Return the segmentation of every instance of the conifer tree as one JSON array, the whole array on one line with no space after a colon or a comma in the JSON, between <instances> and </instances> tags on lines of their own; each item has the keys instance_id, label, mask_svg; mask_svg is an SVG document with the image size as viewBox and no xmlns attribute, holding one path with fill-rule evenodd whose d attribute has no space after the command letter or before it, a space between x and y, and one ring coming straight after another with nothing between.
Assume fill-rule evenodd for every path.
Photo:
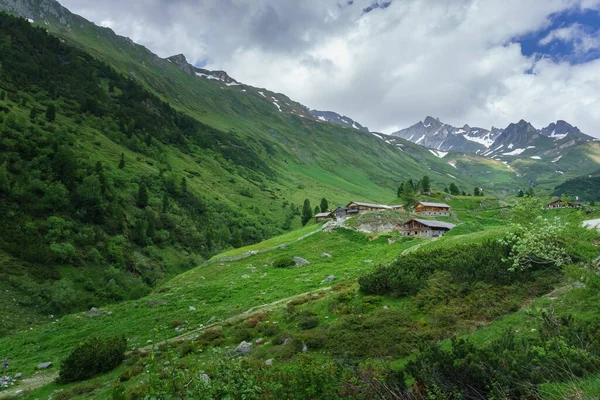
<instances>
[{"instance_id":1,"label":"conifer tree","mask_svg":"<svg viewBox=\"0 0 600 400\"><path fill-rule=\"evenodd\" d=\"M455 195L459 195L460 193L460 191L455 183L453 183L455 182L451 183L449 188L450 194Z\"/></svg>"},{"instance_id":2,"label":"conifer tree","mask_svg":"<svg viewBox=\"0 0 600 400\"><path fill-rule=\"evenodd\" d=\"M163 196L162 201L162 212L164 213L168 212L169 206L169 198L166 192Z\"/></svg>"},{"instance_id":3,"label":"conifer tree","mask_svg":"<svg viewBox=\"0 0 600 400\"><path fill-rule=\"evenodd\" d=\"M329 209L329 204L327 200L328 199L323 198L321 201L320 206L320 211L323 212L327 212Z\"/></svg>"},{"instance_id":4,"label":"conifer tree","mask_svg":"<svg viewBox=\"0 0 600 400\"><path fill-rule=\"evenodd\" d=\"M431 190L430 182L430 178L428 176L424 176L421 181L421 188L423 193L429 193Z\"/></svg>"},{"instance_id":5,"label":"conifer tree","mask_svg":"<svg viewBox=\"0 0 600 400\"><path fill-rule=\"evenodd\" d=\"M525 196L525 192L524 194L523 190L519 190L518 195L517 193L517 197L521 198Z\"/></svg>"},{"instance_id":6,"label":"conifer tree","mask_svg":"<svg viewBox=\"0 0 600 400\"><path fill-rule=\"evenodd\" d=\"M402 195L404 188L404 183L403 181L397 190L397 198L401 198L402 196Z\"/></svg>"},{"instance_id":7,"label":"conifer tree","mask_svg":"<svg viewBox=\"0 0 600 400\"><path fill-rule=\"evenodd\" d=\"M306 225L313 215L312 213L313 213L309 199L305 199L303 206L302 213L302 226Z\"/></svg>"},{"instance_id":8,"label":"conifer tree","mask_svg":"<svg viewBox=\"0 0 600 400\"><path fill-rule=\"evenodd\" d=\"M316 215L320 213L321 211L319 206L315 206L314 213L313 215Z\"/></svg>"},{"instance_id":9,"label":"conifer tree","mask_svg":"<svg viewBox=\"0 0 600 400\"><path fill-rule=\"evenodd\" d=\"M3 91L1 92L0 93L0 101L4 101L6 98L6 93L7 92Z\"/></svg>"},{"instance_id":10,"label":"conifer tree","mask_svg":"<svg viewBox=\"0 0 600 400\"><path fill-rule=\"evenodd\" d=\"M37 115L37 111L36 107L32 107L30 111L30 119L35 119Z\"/></svg>"},{"instance_id":11,"label":"conifer tree","mask_svg":"<svg viewBox=\"0 0 600 400\"><path fill-rule=\"evenodd\" d=\"M56 107L54 104L50 104L47 109L46 112L46 119L50 122L51 122L55 121L56 117Z\"/></svg>"},{"instance_id":12,"label":"conifer tree","mask_svg":"<svg viewBox=\"0 0 600 400\"><path fill-rule=\"evenodd\" d=\"M475 187L474 190L474 196L479 196L480 194L480 189L477 187Z\"/></svg>"},{"instance_id":13,"label":"conifer tree","mask_svg":"<svg viewBox=\"0 0 600 400\"><path fill-rule=\"evenodd\" d=\"M187 194L187 181L185 177L183 177L181 181L181 191L183 195Z\"/></svg>"},{"instance_id":14,"label":"conifer tree","mask_svg":"<svg viewBox=\"0 0 600 400\"><path fill-rule=\"evenodd\" d=\"M122 153L121 156L120 161L118 167L119 169L123 169L125 166L125 160L124 153Z\"/></svg>"},{"instance_id":15,"label":"conifer tree","mask_svg":"<svg viewBox=\"0 0 600 400\"><path fill-rule=\"evenodd\" d=\"M401 195L402 201L403 199L404 207L407 209L411 208L416 202L416 194L414 189L412 185L407 183L403 187L403 191Z\"/></svg>"},{"instance_id":16,"label":"conifer tree","mask_svg":"<svg viewBox=\"0 0 600 400\"><path fill-rule=\"evenodd\" d=\"M144 208L148 206L149 199L146 185L142 182L139 186L137 198L136 203L139 208Z\"/></svg>"}]
</instances>

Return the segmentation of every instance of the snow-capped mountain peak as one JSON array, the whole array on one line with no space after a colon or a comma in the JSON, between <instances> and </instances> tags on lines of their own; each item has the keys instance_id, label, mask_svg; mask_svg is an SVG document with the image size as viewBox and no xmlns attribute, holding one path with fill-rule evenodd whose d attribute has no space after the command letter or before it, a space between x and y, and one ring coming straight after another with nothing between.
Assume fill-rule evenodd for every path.
<instances>
[{"instance_id":1,"label":"snow-capped mountain peak","mask_svg":"<svg viewBox=\"0 0 600 400\"><path fill-rule=\"evenodd\" d=\"M509 124L504 130L494 127L488 129L475 127L465 124L460 128L445 124L436 118L428 117L423 121L392 134L392 136L400 137L437 151L452 151L469 152L496 159L507 157L527 156L531 159L538 160L550 157L554 159L561 154L563 150L576 146L594 139L563 120L559 120L540 130L536 129L533 125L522 119L518 122Z\"/></svg>"}]
</instances>

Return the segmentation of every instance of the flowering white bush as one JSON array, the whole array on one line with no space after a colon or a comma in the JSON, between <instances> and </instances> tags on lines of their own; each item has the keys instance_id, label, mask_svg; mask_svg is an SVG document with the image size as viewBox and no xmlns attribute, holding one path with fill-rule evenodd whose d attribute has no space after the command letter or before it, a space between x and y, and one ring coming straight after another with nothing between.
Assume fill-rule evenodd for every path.
<instances>
[{"instance_id":1,"label":"flowering white bush","mask_svg":"<svg viewBox=\"0 0 600 400\"><path fill-rule=\"evenodd\" d=\"M511 230L506 237L500 240L501 243L511 246L511 251L509 257L503 261L511 263L510 270L523 270L535 265L553 265L558 267L562 267L568 264L571 260L565 249L565 240L564 236L566 225L560 218L549 219L539 216L531 221L527 221L513 224Z\"/></svg>"}]
</instances>

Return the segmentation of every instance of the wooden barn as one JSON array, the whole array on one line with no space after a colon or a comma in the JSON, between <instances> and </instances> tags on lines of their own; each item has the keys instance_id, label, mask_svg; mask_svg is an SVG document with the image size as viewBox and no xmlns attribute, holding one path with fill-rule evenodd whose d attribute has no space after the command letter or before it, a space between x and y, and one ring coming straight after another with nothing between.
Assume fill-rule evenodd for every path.
<instances>
[{"instance_id":1,"label":"wooden barn","mask_svg":"<svg viewBox=\"0 0 600 400\"><path fill-rule=\"evenodd\" d=\"M349 210L354 210L358 213L369 211L373 211L392 210L392 207L385 205L379 204L375 204L359 202L351 202L345 207Z\"/></svg>"},{"instance_id":2,"label":"wooden barn","mask_svg":"<svg viewBox=\"0 0 600 400\"><path fill-rule=\"evenodd\" d=\"M548 204L547 207L548 209L563 208L578 208L582 206L580 203L570 202L566 204L565 204L559 199Z\"/></svg>"},{"instance_id":3,"label":"wooden barn","mask_svg":"<svg viewBox=\"0 0 600 400\"><path fill-rule=\"evenodd\" d=\"M405 207L403 206L405 205L394 205L390 206L393 210L400 211L406 211Z\"/></svg>"},{"instance_id":4,"label":"wooden barn","mask_svg":"<svg viewBox=\"0 0 600 400\"><path fill-rule=\"evenodd\" d=\"M454 224L438 221L434 221L418 219L412 219L404 223L400 228L400 232L403 236L424 237L440 237L455 227Z\"/></svg>"},{"instance_id":5,"label":"wooden barn","mask_svg":"<svg viewBox=\"0 0 600 400\"><path fill-rule=\"evenodd\" d=\"M324 220L333 218L333 213L331 212L325 212L323 213L319 213L314 216L316 222L320 222Z\"/></svg>"},{"instance_id":6,"label":"wooden barn","mask_svg":"<svg viewBox=\"0 0 600 400\"><path fill-rule=\"evenodd\" d=\"M444 203L419 202L414 206L414 212L418 214L428 215L433 216L450 216L451 207Z\"/></svg>"}]
</instances>

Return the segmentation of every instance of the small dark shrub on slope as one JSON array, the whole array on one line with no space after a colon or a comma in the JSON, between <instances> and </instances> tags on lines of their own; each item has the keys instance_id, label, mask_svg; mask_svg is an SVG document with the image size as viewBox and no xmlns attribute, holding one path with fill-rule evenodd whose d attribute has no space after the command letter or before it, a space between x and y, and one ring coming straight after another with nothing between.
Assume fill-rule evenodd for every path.
<instances>
[{"instance_id":1,"label":"small dark shrub on slope","mask_svg":"<svg viewBox=\"0 0 600 400\"><path fill-rule=\"evenodd\" d=\"M59 377L57 381L60 383L65 383L84 380L105 372L110 371L116 367L123 361L127 342L125 337L114 337L103 339L92 337L87 340L74 349L68 357L62 362Z\"/></svg>"},{"instance_id":2,"label":"small dark shrub on slope","mask_svg":"<svg viewBox=\"0 0 600 400\"><path fill-rule=\"evenodd\" d=\"M273 267L278 268L286 268L295 265L293 258L289 257L283 257L276 259L273 263Z\"/></svg>"}]
</instances>

